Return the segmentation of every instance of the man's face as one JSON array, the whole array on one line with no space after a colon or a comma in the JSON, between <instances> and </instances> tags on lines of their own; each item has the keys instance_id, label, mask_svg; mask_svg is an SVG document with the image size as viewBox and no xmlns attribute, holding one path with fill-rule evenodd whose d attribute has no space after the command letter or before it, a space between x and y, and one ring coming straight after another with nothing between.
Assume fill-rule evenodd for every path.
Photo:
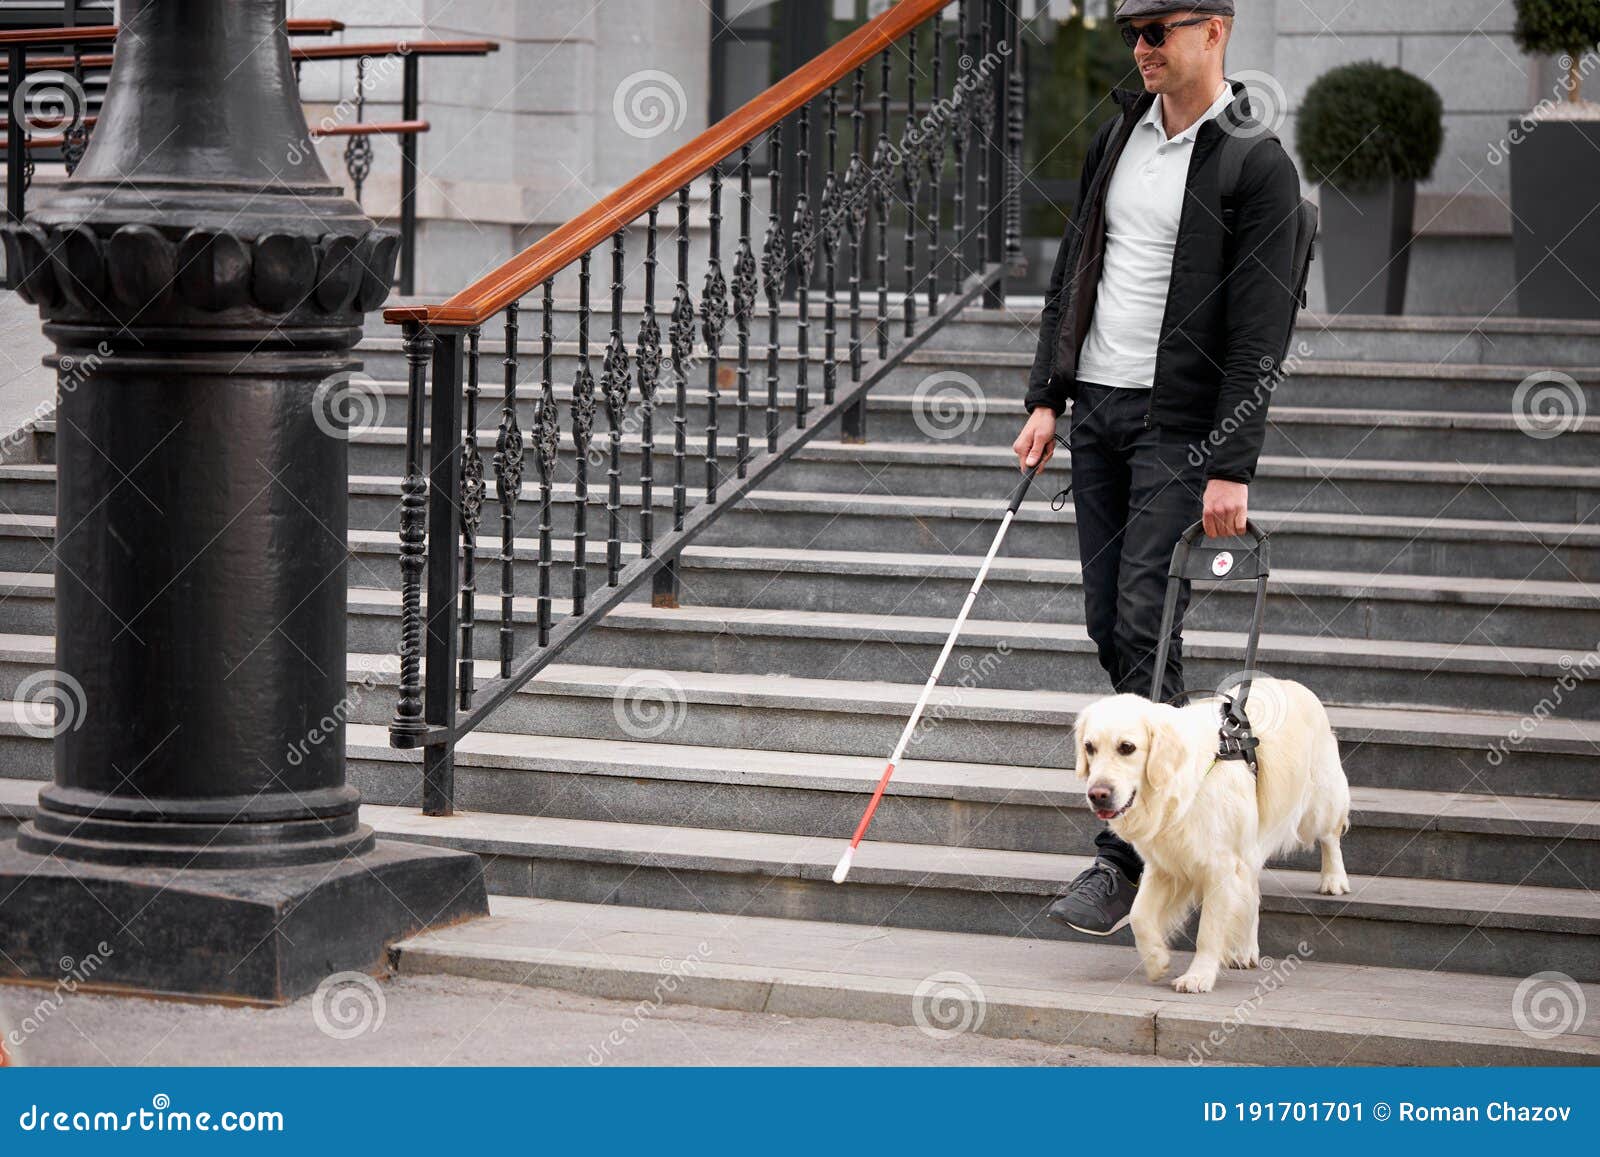
<instances>
[{"instance_id":1,"label":"man's face","mask_svg":"<svg viewBox=\"0 0 1600 1157\"><path fill-rule=\"evenodd\" d=\"M1219 19L1213 18L1195 24L1168 29L1164 42L1158 47L1152 47L1142 36L1132 50L1147 92L1154 93L1175 91L1203 76L1206 57L1220 32ZM1130 21L1136 29L1153 24L1170 24L1195 18L1194 12L1171 12L1158 16Z\"/></svg>"}]
</instances>

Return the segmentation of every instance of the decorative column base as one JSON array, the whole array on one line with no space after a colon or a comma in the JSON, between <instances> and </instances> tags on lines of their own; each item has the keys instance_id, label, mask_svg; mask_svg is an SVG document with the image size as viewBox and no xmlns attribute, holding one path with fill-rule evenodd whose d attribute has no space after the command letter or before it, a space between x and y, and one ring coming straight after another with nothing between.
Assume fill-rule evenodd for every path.
<instances>
[{"instance_id":1,"label":"decorative column base","mask_svg":"<svg viewBox=\"0 0 1600 1157\"><path fill-rule=\"evenodd\" d=\"M13 843L0 844L0 980L52 984L72 979L78 991L123 991L262 1004L285 1004L315 989L324 978L340 971L378 972L387 966L387 945L418 931L482 915L488 909L481 866L477 855L381 839L365 851L333 863L233 871L103 865L26 852Z\"/></svg>"}]
</instances>

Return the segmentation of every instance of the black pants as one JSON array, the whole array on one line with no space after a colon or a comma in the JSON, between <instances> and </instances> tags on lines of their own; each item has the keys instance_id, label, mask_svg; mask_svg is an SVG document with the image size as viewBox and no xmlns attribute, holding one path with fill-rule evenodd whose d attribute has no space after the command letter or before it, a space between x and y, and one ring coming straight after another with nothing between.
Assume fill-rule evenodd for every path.
<instances>
[{"instance_id":1,"label":"black pants","mask_svg":"<svg viewBox=\"0 0 1600 1157\"><path fill-rule=\"evenodd\" d=\"M1194 449L1198 439L1145 426L1149 391L1079 382L1070 421L1071 470L1083 581L1087 630L1115 690L1149 696L1151 690L1169 567L1174 547L1183 531L1200 517L1203 508L1204 463ZM1174 633L1158 699L1183 703L1180 625L1191 591L1184 580L1176 610ZM1144 867L1134 848L1105 828L1096 837L1097 852L1137 881Z\"/></svg>"}]
</instances>

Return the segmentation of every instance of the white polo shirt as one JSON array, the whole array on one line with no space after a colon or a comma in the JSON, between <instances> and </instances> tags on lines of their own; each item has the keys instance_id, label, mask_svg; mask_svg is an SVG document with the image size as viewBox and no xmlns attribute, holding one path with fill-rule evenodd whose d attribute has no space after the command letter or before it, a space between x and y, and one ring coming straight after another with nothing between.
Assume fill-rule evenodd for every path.
<instances>
[{"instance_id":1,"label":"white polo shirt","mask_svg":"<svg viewBox=\"0 0 1600 1157\"><path fill-rule=\"evenodd\" d=\"M1085 381L1114 387L1149 388L1153 385L1157 347L1166 305L1185 189L1194 140L1201 125L1220 114L1233 100L1232 88L1225 81L1214 103L1189 127L1169 141L1164 130L1162 98L1159 94L1132 133L1114 169L1107 193L1105 249L1092 323L1078 360L1077 377Z\"/></svg>"}]
</instances>

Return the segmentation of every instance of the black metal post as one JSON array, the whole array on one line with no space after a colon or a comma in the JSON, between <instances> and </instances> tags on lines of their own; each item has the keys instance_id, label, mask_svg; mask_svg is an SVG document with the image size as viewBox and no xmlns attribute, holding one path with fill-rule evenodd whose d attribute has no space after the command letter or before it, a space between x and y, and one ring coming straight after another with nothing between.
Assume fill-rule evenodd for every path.
<instances>
[{"instance_id":1,"label":"black metal post","mask_svg":"<svg viewBox=\"0 0 1600 1157\"><path fill-rule=\"evenodd\" d=\"M122 40L92 149L55 196L3 236L24 297L40 306L59 370L55 676L82 708L55 736L55 776L15 844L0 846L0 977L50 980L64 958L107 943L95 985L280 1003L309 990L332 971L380 968L397 936L487 911L477 857L373 838L345 769L345 718L387 716L390 674L347 679L346 610L348 406L334 399L348 389L362 315L387 297L398 246L328 180L314 152L284 149L307 135L282 26L285 0L124 0L122 18L142 35ZM459 367L459 334L435 356L436 376ZM454 527L434 514L435 546L454 559Z\"/></svg>"},{"instance_id":2,"label":"black metal post","mask_svg":"<svg viewBox=\"0 0 1600 1157\"><path fill-rule=\"evenodd\" d=\"M26 62L26 45L14 44L8 47L8 81L10 98L7 131L7 217L9 222L20 223L24 219L26 180L26 145L24 129L25 111L14 97L24 87ZM8 254L6 277L6 288L16 290L19 280L19 272Z\"/></svg>"},{"instance_id":3,"label":"black metal post","mask_svg":"<svg viewBox=\"0 0 1600 1157\"><path fill-rule=\"evenodd\" d=\"M417 134L408 132L400 135L401 172L400 177L400 253L399 292L407 297L415 292L415 271L417 214L415 201L417 178ZM415 121L419 115L419 58L408 51L403 58L402 120Z\"/></svg>"},{"instance_id":4,"label":"black metal post","mask_svg":"<svg viewBox=\"0 0 1600 1157\"><path fill-rule=\"evenodd\" d=\"M463 331L435 328L432 365L428 529L426 628L426 678L424 692L424 719L429 728L453 728L457 706L456 689L460 567L461 491L461 420L464 355ZM423 750L422 811L430 816L449 816L453 809L453 741L430 743Z\"/></svg>"}]
</instances>

